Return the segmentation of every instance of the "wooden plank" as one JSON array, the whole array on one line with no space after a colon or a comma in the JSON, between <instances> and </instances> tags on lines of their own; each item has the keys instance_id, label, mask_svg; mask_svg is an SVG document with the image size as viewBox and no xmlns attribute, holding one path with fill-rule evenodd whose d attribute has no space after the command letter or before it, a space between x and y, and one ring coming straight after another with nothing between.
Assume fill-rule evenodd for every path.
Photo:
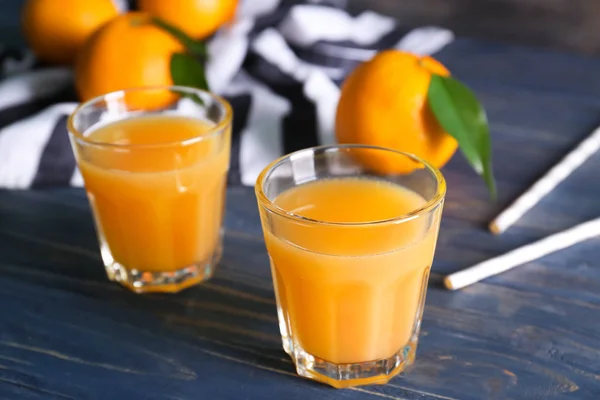
<instances>
[{"instance_id":1,"label":"wooden plank","mask_svg":"<svg viewBox=\"0 0 600 400\"><path fill-rule=\"evenodd\" d=\"M521 92L533 91L550 96L555 95L568 99L576 99L581 102L598 103L597 93L600 89L600 83L597 79L593 79L600 64L600 58L568 53L564 53L545 49L520 45L508 45L498 42L492 42L473 39L460 38L435 56L449 65L453 73L461 78L491 86L511 86L513 90Z\"/></svg>"},{"instance_id":2,"label":"wooden plank","mask_svg":"<svg viewBox=\"0 0 600 400\"><path fill-rule=\"evenodd\" d=\"M597 22L600 15L600 4L594 1L584 0L553 0L549 1L529 0L428 0L414 1L378 0L346 0L352 10L358 12L369 9L398 18L405 26L439 25L449 28L462 36L473 36L483 39L490 39L532 45L539 45L599 54L600 48L596 39L600 33Z\"/></svg>"},{"instance_id":3,"label":"wooden plank","mask_svg":"<svg viewBox=\"0 0 600 400\"><path fill-rule=\"evenodd\" d=\"M75 378L86 379L86 390L95 390L87 382L86 373L92 374L100 381L125 376L127 381L147 388L167 383L182 387L198 383L190 371L211 371L217 365L200 366L188 357L197 351L216 357L215 363L236 363L278 374L292 373L291 365L279 348L272 293L261 284L255 284L253 278L269 275L256 265L238 264L227 258L214 281L197 289L174 296L137 296L103 280L81 282L60 274L1 265L0 297L6 311L18 305L20 311L17 316L2 315L0 320L11 321L9 330L4 330L0 342L0 356L8 359L7 365L21 374L49 363L49 367L76 374ZM570 321L582 321L599 307L567 298L552 297L482 283L455 295L437 287L431 287L425 315L423 337L417 365L409 375L388 387L375 388L375 393L396 396L396 385L410 392L428 390L441 396L461 398L461 392L473 383L460 380L472 373L484 379L470 390L478 396L512 388L522 394L536 394L540 384L547 392L559 396L574 389L578 382L599 390L596 373L590 366L598 356L597 339L592 336L600 327L593 319L585 328L570 327ZM82 393L53 384L42 388L79 397ZM264 384L280 379L270 375L258 373L257 379L265 379ZM227 243L242 252L245 240ZM50 370L41 370L50 382L54 382ZM0 251L5 255L8 248L1 247ZM513 374L521 378L519 386ZM234 367L230 374L238 374Z\"/></svg>"},{"instance_id":4,"label":"wooden plank","mask_svg":"<svg viewBox=\"0 0 600 400\"><path fill-rule=\"evenodd\" d=\"M119 393L135 396L167 390L177 398L189 398L198 387L215 396L235 396L240 388L232 382L264 382L276 396L316 395L326 398L334 394L328 389L294 378L292 366L280 349L266 257L260 237L246 231L227 231L226 250L224 260L214 280L203 286L175 296L136 296L107 281L102 274L89 274L91 268L101 272L101 265L80 249L51 242L48 237L55 229L47 223L37 223L21 236L2 235L0 242L1 263L0 296L3 306L0 321L11 321L0 337L0 363L11 371L0 371L0 377L31 386L31 374L42 375L35 387L44 391L79 398L89 391L99 390L105 379L123 383ZM502 394L521 399L540 392L560 398L585 383L585 387L599 390L594 362L599 350L594 334L600 327L593 319L584 326L572 327L569 321L582 321L599 307L573 297L548 295L487 284L479 284L459 293L450 293L436 286L430 288L423 327L424 331L417 364L411 373L387 386L347 392L357 398L372 394L376 398L477 398ZM56 195L51 203L41 198L34 204L40 218L53 218L61 208L65 223L83 216L70 212L69 197L76 197L85 205L80 190L44 192ZM248 190L231 190L229 199L234 215L244 209L252 192ZM228 375L207 388L196 378L185 377L198 371L209 371ZM84 269L88 272L67 276L50 256L60 260L72 260L71 270ZM73 375L73 382L86 382L82 389L57 379L58 370ZM31 192L1 194L2 200L30 198ZM12 218L29 218L24 208L21 213L11 209ZM20 246L30 249L31 257L18 250ZM17 307L20 311L17 316L7 314ZM479 378L474 388L470 376ZM467 389L474 396L464 397ZM207 359L205 364L195 358Z\"/></svg>"}]
</instances>

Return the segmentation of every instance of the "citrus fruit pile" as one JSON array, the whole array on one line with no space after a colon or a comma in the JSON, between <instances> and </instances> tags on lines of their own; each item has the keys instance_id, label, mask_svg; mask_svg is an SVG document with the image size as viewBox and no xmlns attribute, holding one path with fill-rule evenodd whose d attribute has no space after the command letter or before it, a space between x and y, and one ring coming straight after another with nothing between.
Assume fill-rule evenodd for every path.
<instances>
[{"instance_id":1,"label":"citrus fruit pile","mask_svg":"<svg viewBox=\"0 0 600 400\"><path fill-rule=\"evenodd\" d=\"M139 11L119 13L112 0L62 0L58 9L56 0L27 0L22 15L22 23L26 39L37 58L46 63L74 65L76 89L82 102L109 92L134 87L176 85L191 86L208 90L204 68L208 52L202 41L230 22L235 16L238 0L137 0ZM342 88L336 116L336 135L338 142L387 147L413 154L439 168L445 165L459 147L475 171L482 176L493 197L496 190L491 165L491 143L485 112L471 91L451 75L443 65L432 58L394 50L386 50L360 65L348 76ZM407 161L403 163L379 158L362 160L373 168L386 173L409 173L416 165ZM165 96L140 99L140 106L161 107L173 99L164 91Z\"/></svg>"},{"instance_id":2,"label":"citrus fruit pile","mask_svg":"<svg viewBox=\"0 0 600 400\"><path fill-rule=\"evenodd\" d=\"M182 65L203 68L199 60L204 50L200 41L215 33L220 28L233 20L238 0L218 0L206 1L184 0L138 0L139 11L120 13L112 0L64 0L59 4L54 0L27 0L22 13L22 24L25 37L32 51L40 61L50 64L73 65L75 70L75 83L80 99L84 101L108 92L133 87L175 84L172 75L173 54L179 54L183 57L175 57Z\"/></svg>"}]
</instances>

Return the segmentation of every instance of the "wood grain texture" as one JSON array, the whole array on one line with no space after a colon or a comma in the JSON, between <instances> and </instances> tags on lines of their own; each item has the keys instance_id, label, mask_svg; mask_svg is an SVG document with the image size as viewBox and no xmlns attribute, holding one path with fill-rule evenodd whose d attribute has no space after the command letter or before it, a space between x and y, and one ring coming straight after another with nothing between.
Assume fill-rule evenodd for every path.
<instances>
[{"instance_id":1,"label":"wood grain texture","mask_svg":"<svg viewBox=\"0 0 600 400\"><path fill-rule=\"evenodd\" d=\"M339 391L297 377L280 345L270 273L252 189L234 188L228 190L224 257L212 281L177 295L135 295L105 279L85 194L79 189L14 192L0 192L0 399L382 399L437 400L462 399L597 399L600 395L600 245L600 239L591 240L457 292L447 292L439 283L441 276L594 217L600 212L597 172L600 167L600 156L595 156L505 234L495 238L484 229L487 222L591 130L600 120L600 81L591 79L600 68L600 60L525 48L490 44L473 40L458 40L438 57L474 89L490 114L499 197L497 204L488 201L486 189L459 154L445 169L449 190L427 300L417 361L412 370L387 385Z\"/></svg>"},{"instance_id":2,"label":"wood grain texture","mask_svg":"<svg viewBox=\"0 0 600 400\"><path fill-rule=\"evenodd\" d=\"M435 25L443 26L451 29L460 35L532 45L549 47L596 54L600 54L600 43L597 39L600 34L600 26L598 22L600 15L600 2L593 0L431 0L409 1L387 0L346 0L350 8L357 13L365 9L371 9L387 15L393 16L406 26Z\"/></svg>"}]
</instances>

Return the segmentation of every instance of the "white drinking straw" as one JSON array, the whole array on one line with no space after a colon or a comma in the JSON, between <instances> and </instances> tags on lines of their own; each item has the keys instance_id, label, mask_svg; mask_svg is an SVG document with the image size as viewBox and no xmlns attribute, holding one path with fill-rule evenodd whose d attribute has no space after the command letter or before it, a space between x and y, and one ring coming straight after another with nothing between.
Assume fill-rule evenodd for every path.
<instances>
[{"instance_id":1,"label":"white drinking straw","mask_svg":"<svg viewBox=\"0 0 600 400\"><path fill-rule=\"evenodd\" d=\"M505 254L488 260L458 272L446 276L444 280L444 285L450 290L455 290L460 289L489 277L506 271L520 265L573 245L596 236L600 235L600 217L552 235L533 243L520 247Z\"/></svg>"},{"instance_id":2,"label":"white drinking straw","mask_svg":"<svg viewBox=\"0 0 600 400\"><path fill-rule=\"evenodd\" d=\"M540 179L535 183L489 224L489 230L495 234L499 234L503 232L514 223L576 169L581 165L592 155L600 149L600 127L598 127L584 140L573 150L566 155L560 162L553 167Z\"/></svg>"}]
</instances>

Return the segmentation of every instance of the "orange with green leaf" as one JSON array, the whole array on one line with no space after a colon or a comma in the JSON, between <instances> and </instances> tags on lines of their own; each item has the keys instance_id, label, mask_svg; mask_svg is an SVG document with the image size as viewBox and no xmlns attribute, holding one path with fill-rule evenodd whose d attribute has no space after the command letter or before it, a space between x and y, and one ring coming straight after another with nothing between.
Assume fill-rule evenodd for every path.
<instances>
[{"instance_id":1,"label":"orange with green leaf","mask_svg":"<svg viewBox=\"0 0 600 400\"><path fill-rule=\"evenodd\" d=\"M84 101L109 92L136 87L179 85L208 89L204 71L204 63L206 59L206 50L203 43L193 40L176 28L146 13L132 12L118 16L102 27L88 40L79 57L75 70L75 81L79 97ZM143 99L130 99L137 106L147 108L163 107L173 100L171 92L158 90L151 95L145 94Z\"/></svg>"},{"instance_id":2,"label":"orange with green leaf","mask_svg":"<svg viewBox=\"0 0 600 400\"><path fill-rule=\"evenodd\" d=\"M440 63L434 59L396 50L387 50L378 54L372 59L358 66L347 78L343 85L336 115L336 135L338 142L382 146L414 154L439 168L443 167L454 154L458 146L476 172L483 177L493 198L496 191L492 170L490 136L485 111L472 92L463 84L451 76L448 70ZM376 170L392 173L405 173L415 168L414 164L404 163L379 158L373 159L365 158L364 162Z\"/></svg>"}]
</instances>

